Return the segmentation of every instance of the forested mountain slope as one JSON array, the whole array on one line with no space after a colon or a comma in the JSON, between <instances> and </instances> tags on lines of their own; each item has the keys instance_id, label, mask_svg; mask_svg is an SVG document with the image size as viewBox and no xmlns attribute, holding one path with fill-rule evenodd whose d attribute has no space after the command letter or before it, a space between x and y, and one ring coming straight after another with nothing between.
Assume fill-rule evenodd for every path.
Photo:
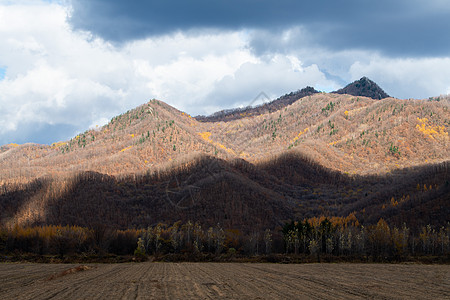
<instances>
[{"instance_id":1,"label":"forested mountain slope","mask_svg":"<svg viewBox=\"0 0 450 300\"><path fill-rule=\"evenodd\" d=\"M291 219L300 219L318 216L347 216L354 213L361 222L372 224L382 218L394 223L443 224L449 220L449 172L450 148L448 132L450 125L449 101L409 100L386 98L381 100L343 94L314 93L274 111L221 122L201 122L161 101L153 100L112 119L107 125L86 131L70 140L49 145L5 145L0 148L0 190L1 224L11 226L15 224L73 224L88 226L100 222L116 228L144 227L161 222L170 222L191 220L210 225L218 224L249 231L253 228L274 228Z\"/></svg>"}]
</instances>

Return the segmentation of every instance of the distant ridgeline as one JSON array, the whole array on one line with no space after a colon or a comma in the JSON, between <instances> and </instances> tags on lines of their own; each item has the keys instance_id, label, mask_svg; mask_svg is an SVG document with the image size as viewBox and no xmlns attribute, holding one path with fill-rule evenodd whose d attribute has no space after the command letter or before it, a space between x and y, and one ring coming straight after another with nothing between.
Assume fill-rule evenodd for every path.
<instances>
[{"instance_id":1,"label":"distant ridgeline","mask_svg":"<svg viewBox=\"0 0 450 300\"><path fill-rule=\"evenodd\" d=\"M379 100L391 97L387 93L374 82L366 77L362 77L361 79L349 84L345 87L331 93L343 94L347 94L355 96L362 96L371 98Z\"/></svg>"},{"instance_id":2,"label":"distant ridgeline","mask_svg":"<svg viewBox=\"0 0 450 300\"><path fill-rule=\"evenodd\" d=\"M204 122L218 122L223 121L225 122L245 118L251 116L255 116L276 111L281 109L287 106L304 97L319 93L319 92L312 87L308 86L300 90L286 94L273 101L259 105L255 107L250 106L243 108L239 108L223 110L215 113L209 116L199 116L195 117L197 121Z\"/></svg>"},{"instance_id":3,"label":"distant ridgeline","mask_svg":"<svg viewBox=\"0 0 450 300\"><path fill-rule=\"evenodd\" d=\"M199 116L195 117L196 120L202 122L225 122L245 118L251 116L255 116L276 111L281 109L304 97L319 93L319 92L312 87L308 86L300 90L286 94L273 101L255 107L249 106L242 108L237 108L222 110L208 116ZM331 93L346 94L357 96L367 97L378 100L390 97L381 87L367 77L362 77L361 79L349 84L345 87Z\"/></svg>"}]
</instances>

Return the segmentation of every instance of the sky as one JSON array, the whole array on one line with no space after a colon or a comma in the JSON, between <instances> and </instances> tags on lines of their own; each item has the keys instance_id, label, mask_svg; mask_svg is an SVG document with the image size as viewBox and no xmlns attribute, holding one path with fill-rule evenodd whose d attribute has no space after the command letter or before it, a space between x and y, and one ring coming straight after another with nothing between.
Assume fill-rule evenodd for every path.
<instances>
[{"instance_id":1,"label":"sky","mask_svg":"<svg viewBox=\"0 0 450 300\"><path fill-rule=\"evenodd\" d=\"M273 99L284 94L309 86L330 93L365 75L376 82L391 96L402 99L412 98L421 99L450 93L450 1L444 0L342 0L277 0L146 0L123 1L110 0L0 0L0 144L32 142L46 144L69 139L90 128L106 124L112 117L156 98L192 115L205 115L224 109L249 105L261 92Z\"/></svg>"}]
</instances>

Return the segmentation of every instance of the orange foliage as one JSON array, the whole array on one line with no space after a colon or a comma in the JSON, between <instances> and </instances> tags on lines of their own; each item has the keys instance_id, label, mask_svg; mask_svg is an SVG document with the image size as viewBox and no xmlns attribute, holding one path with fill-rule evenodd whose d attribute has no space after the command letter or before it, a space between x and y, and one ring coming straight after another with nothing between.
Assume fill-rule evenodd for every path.
<instances>
[{"instance_id":1,"label":"orange foliage","mask_svg":"<svg viewBox=\"0 0 450 300\"><path fill-rule=\"evenodd\" d=\"M333 226L338 227L343 227L345 228L351 226L355 227L359 227L361 225L356 217L354 211L347 216L345 217L340 217L336 216L328 217L325 216L315 217L307 219L307 220L311 225L315 227L319 227L322 222L326 219L330 221Z\"/></svg>"}]
</instances>

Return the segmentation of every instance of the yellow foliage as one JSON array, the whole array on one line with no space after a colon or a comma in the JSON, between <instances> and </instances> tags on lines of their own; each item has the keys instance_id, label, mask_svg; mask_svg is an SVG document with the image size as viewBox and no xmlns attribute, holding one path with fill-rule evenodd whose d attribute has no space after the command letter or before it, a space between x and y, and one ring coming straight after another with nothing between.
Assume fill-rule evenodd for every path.
<instances>
[{"instance_id":1,"label":"yellow foliage","mask_svg":"<svg viewBox=\"0 0 450 300\"><path fill-rule=\"evenodd\" d=\"M349 112L346 110L344 113L344 116L347 120L348 118Z\"/></svg>"},{"instance_id":2,"label":"yellow foliage","mask_svg":"<svg viewBox=\"0 0 450 300\"><path fill-rule=\"evenodd\" d=\"M398 200L397 202L393 196L391 199L391 203L393 207L397 206L398 204Z\"/></svg>"},{"instance_id":3,"label":"yellow foliage","mask_svg":"<svg viewBox=\"0 0 450 300\"><path fill-rule=\"evenodd\" d=\"M244 151L240 153L240 156L246 158L246 157L250 157L250 155L246 152Z\"/></svg>"},{"instance_id":4,"label":"yellow foliage","mask_svg":"<svg viewBox=\"0 0 450 300\"><path fill-rule=\"evenodd\" d=\"M430 125L428 119L426 118L417 118L419 124L416 125L416 128L421 132L426 135L433 140L438 139L448 139L448 132L445 131L445 126L441 126L437 125L436 126Z\"/></svg>"},{"instance_id":5,"label":"yellow foliage","mask_svg":"<svg viewBox=\"0 0 450 300\"><path fill-rule=\"evenodd\" d=\"M203 132L198 134L205 140L209 142L212 142L211 138L210 140L211 132Z\"/></svg>"},{"instance_id":6,"label":"yellow foliage","mask_svg":"<svg viewBox=\"0 0 450 300\"><path fill-rule=\"evenodd\" d=\"M236 154L232 149L226 148L224 145L217 143L216 142L217 146L218 146L223 149L230 153L231 154L236 155Z\"/></svg>"},{"instance_id":7,"label":"yellow foliage","mask_svg":"<svg viewBox=\"0 0 450 300\"><path fill-rule=\"evenodd\" d=\"M133 139L135 136L134 134L130 134L130 135Z\"/></svg>"},{"instance_id":8,"label":"yellow foliage","mask_svg":"<svg viewBox=\"0 0 450 300\"><path fill-rule=\"evenodd\" d=\"M400 198L399 203L404 203L402 202L409 201L410 200L410 196L408 195L405 196L404 194L401 199Z\"/></svg>"},{"instance_id":9,"label":"yellow foliage","mask_svg":"<svg viewBox=\"0 0 450 300\"><path fill-rule=\"evenodd\" d=\"M309 131L309 128L306 128L298 134L291 142L292 143L293 143L298 140L301 136L302 135Z\"/></svg>"},{"instance_id":10,"label":"yellow foliage","mask_svg":"<svg viewBox=\"0 0 450 300\"><path fill-rule=\"evenodd\" d=\"M210 143L219 148L223 149L228 152L234 155L236 155L236 154L233 150L228 148L221 144L213 141L210 139L211 133L212 132L203 132L198 134L206 141Z\"/></svg>"},{"instance_id":11,"label":"yellow foliage","mask_svg":"<svg viewBox=\"0 0 450 300\"><path fill-rule=\"evenodd\" d=\"M119 151L119 152L123 152L127 150L132 148L133 146L132 145L130 146L125 148Z\"/></svg>"},{"instance_id":12,"label":"yellow foliage","mask_svg":"<svg viewBox=\"0 0 450 300\"><path fill-rule=\"evenodd\" d=\"M14 147L18 147L20 145L16 143L11 143L6 146Z\"/></svg>"},{"instance_id":13,"label":"yellow foliage","mask_svg":"<svg viewBox=\"0 0 450 300\"><path fill-rule=\"evenodd\" d=\"M52 149L56 149L62 147L60 146L64 146L68 144L65 142L56 142L58 143L53 143L51 146Z\"/></svg>"}]
</instances>

